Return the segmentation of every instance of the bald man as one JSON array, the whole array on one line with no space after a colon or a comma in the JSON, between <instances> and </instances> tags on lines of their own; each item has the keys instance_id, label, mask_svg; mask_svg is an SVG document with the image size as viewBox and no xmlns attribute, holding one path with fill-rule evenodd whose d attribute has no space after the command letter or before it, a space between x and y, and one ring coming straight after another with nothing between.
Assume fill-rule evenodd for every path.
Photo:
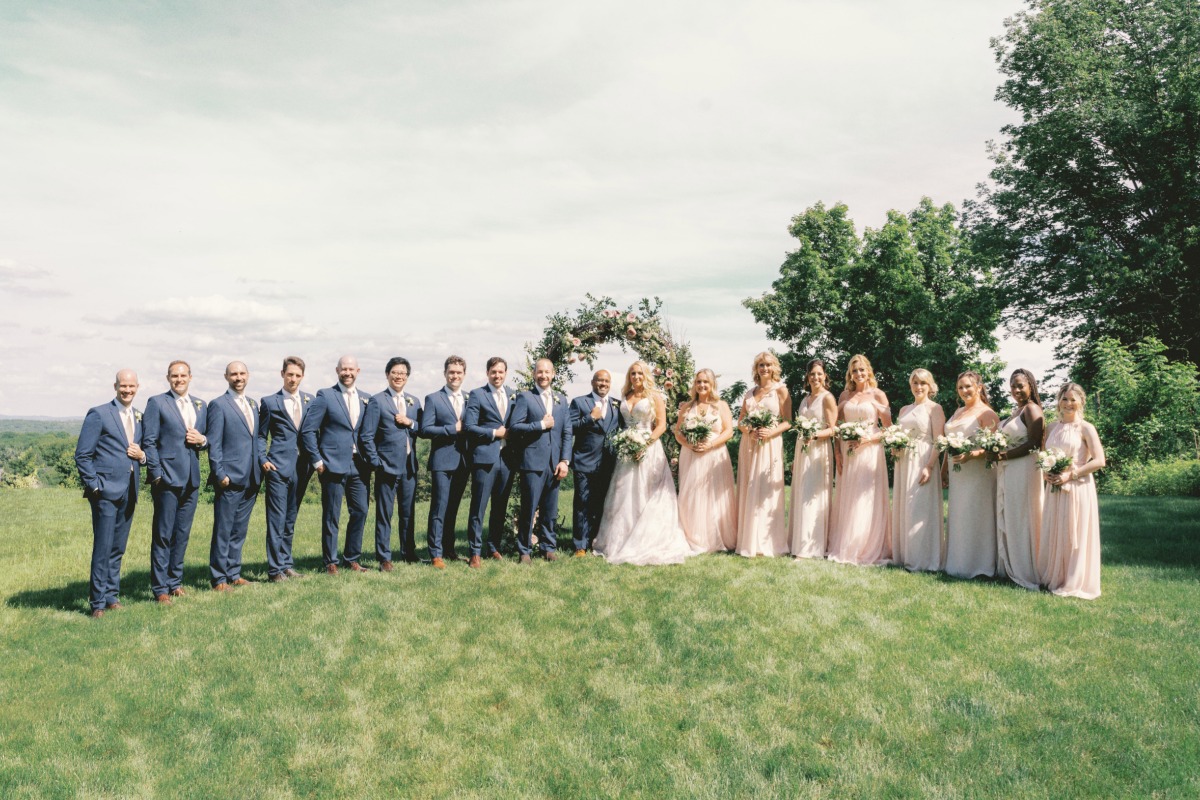
<instances>
[{"instance_id":1,"label":"bald man","mask_svg":"<svg viewBox=\"0 0 1200 800\"><path fill-rule=\"evenodd\" d=\"M573 521L573 544L576 557L584 556L598 530L607 491L616 462L616 456L608 438L623 425L618 401L610 395L611 375L607 370L597 370L592 377L590 393L573 399L570 406L570 416L573 439L572 467L574 474Z\"/></svg>"},{"instance_id":2,"label":"bald man","mask_svg":"<svg viewBox=\"0 0 1200 800\"><path fill-rule=\"evenodd\" d=\"M209 480L215 489L213 526L210 550L210 582L214 590L221 591L250 583L241 574L243 549L250 519L262 480L262 464L265 459L257 433L259 409L257 403L244 394L249 376L247 366L239 360L227 364L224 375L228 385L227 392L209 403L207 435L210 470Z\"/></svg>"},{"instance_id":3,"label":"bald man","mask_svg":"<svg viewBox=\"0 0 1200 800\"><path fill-rule=\"evenodd\" d=\"M107 610L122 608L119 600L120 570L140 487L140 466L147 461L142 448L142 414L131 406L139 387L137 374L125 368L116 374L114 385L116 396L114 401L89 409L83 423L74 456L84 494L91 506L93 541L89 583L89 601L92 617L101 618Z\"/></svg>"},{"instance_id":4,"label":"bald man","mask_svg":"<svg viewBox=\"0 0 1200 800\"><path fill-rule=\"evenodd\" d=\"M371 463L357 450L358 435L363 425L370 396L357 390L356 381L360 369L356 358L347 355L340 358L336 367L338 382L332 387L319 390L301 425L301 447L317 472L322 492L322 550L324 569L328 574L338 574L338 541L342 501L346 501L350 513L342 554L343 564L353 571L362 572L366 570L360 563L363 530L367 516Z\"/></svg>"}]
</instances>

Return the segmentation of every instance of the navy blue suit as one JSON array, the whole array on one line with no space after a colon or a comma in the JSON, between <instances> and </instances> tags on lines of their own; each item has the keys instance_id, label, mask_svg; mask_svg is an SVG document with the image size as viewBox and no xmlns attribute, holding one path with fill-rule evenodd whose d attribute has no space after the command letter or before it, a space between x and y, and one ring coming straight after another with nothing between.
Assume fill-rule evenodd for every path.
<instances>
[{"instance_id":1,"label":"navy blue suit","mask_svg":"<svg viewBox=\"0 0 1200 800\"><path fill-rule=\"evenodd\" d=\"M346 563L356 563L361 555L361 545L369 501L370 465L358 452L357 443L358 433L365 418L370 396L358 390L359 413L356 424L352 424L340 383L319 391L304 417L300 431L302 447L309 460L314 466L323 461L324 471L318 475L322 490L322 553L325 566L336 564L341 507L344 497L350 512L342 555Z\"/></svg>"},{"instance_id":2,"label":"navy blue suit","mask_svg":"<svg viewBox=\"0 0 1200 800\"><path fill-rule=\"evenodd\" d=\"M266 548L268 575L273 577L295 567L292 552L295 524L299 508L313 471L307 456L300 447L299 427L295 424L287 407L285 391L281 390L260 400L258 429L259 453L277 469L265 473L266 493ZM313 395L298 391L302 412L301 423L313 400Z\"/></svg>"},{"instance_id":3,"label":"navy blue suit","mask_svg":"<svg viewBox=\"0 0 1200 800\"><path fill-rule=\"evenodd\" d=\"M359 449L375 472L374 496L376 505L375 526L375 556L380 562L393 561L391 547L391 517L398 499L397 529L402 539L402 549L404 561L416 561L414 505L418 470L416 439L421 427L422 408L418 399L410 394L401 392L405 415L412 425L402 425L396 422L396 395L389 389L374 396L359 431Z\"/></svg>"},{"instance_id":4,"label":"navy blue suit","mask_svg":"<svg viewBox=\"0 0 1200 800\"><path fill-rule=\"evenodd\" d=\"M482 554L488 556L500 551L508 502L516 473L515 462L520 455L520 448L509 445L505 439L494 439L494 431L501 426L508 427L516 407L516 393L504 386L500 389L506 396L506 409L502 419L494 394L495 388L489 384L471 391L462 423L467 434L472 464L472 487L468 538L471 556L480 555L483 548L483 521L490 501L491 511L488 524L487 552Z\"/></svg>"},{"instance_id":5,"label":"navy blue suit","mask_svg":"<svg viewBox=\"0 0 1200 800\"><path fill-rule=\"evenodd\" d=\"M514 433L513 440L521 450L519 459L521 506L518 523L518 548L522 556L532 553L531 537L534 511L538 512L538 527L539 547L543 553L556 550L556 530L559 481L553 475L559 462L570 461L572 449L572 434L566 397L561 392L553 391L550 411L554 419L554 427L543 430L542 419L548 411L537 389L518 393L510 430Z\"/></svg>"},{"instance_id":6,"label":"navy blue suit","mask_svg":"<svg viewBox=\"0 0 1200 800\"><path fill-rule=\"evenodd\" d=\"M445 552L455 557L456 524L459 507L470 476L470 464L465 425L461 432L455 429L459 419L454 410L448 390L444 388L425 397L424 414L419 435L432 441L428 464L431 474L431 496L427 536L430 558L441 558ZM463 391L463 414L468 399Z\"/></svg>"},{"instance_id":7,"label":"navy blue suit","mask_svg":"<svg viewBox=\"0 0 1200 800\"><path fill-rule=\"evenodd\" d=\"M93 537L89 584L89 602L93 610L101 610L119 600L120 569L137 500L140 481L140 463L126 454L129 444L141 444L143 436L142 414L135 411L134 434L132 442L127 439L126 430L120 415L123 408L117 399L90 409L85 417L74 455L84 493L91 505Z\"/></svg>"},{"instance_id":8,"label":"navy blue suit","mask_svg":"<svg viewBox=\"0 0 1200 800\"><path fill-rule=\"evenodd\" d=\"M226 393L210 402L208 409L207 431L210 472L209 479L215 490L212 537L210 548L210 578L213 585L232 583L241 577L242 551L248 531L249 522L262 480L262 462L264 458L257 435L258 406L251 398L245 398L250 408L250 421L238 406L236 393L230 388ZM225 479L229 480L228 486L221 486Z\"/></svg>"},{"instance_id":9,"label":"navy blue suit","mask_svg":"<svg viewBox=\"0 0 1200 800\"><path fill-rule=\"evenodd\" d=\"M189 445L186 441L187 428L174 393L169 391L149 398L144 415L143 448L147 458L147 475L152 484L154 511L151 551L151 574L152 591L156 597L182 587L183 565L200 487L199 453L206 445ZM204 436L207 428L207 406L202 400L189 396L189 402L196 417L194 428Z\"/></svg>"},{"instance_id":10,"label":"navy blue suit","mask_svg":"<svg viewBox=\"0 0 1200 800\"><path fill-rule=\"evenodd\" d=\"M573 543L576 550L587 550L598 530L606 496L616 462L616 456L607 439L623 425L618 401L610 395L606 398L607 414L600 420L593 419L591 415L600 398L593 392L572 400L570 407L570 423L573 435L572 467L574 471L573 526Z\"/></svg>"}]
</instances>

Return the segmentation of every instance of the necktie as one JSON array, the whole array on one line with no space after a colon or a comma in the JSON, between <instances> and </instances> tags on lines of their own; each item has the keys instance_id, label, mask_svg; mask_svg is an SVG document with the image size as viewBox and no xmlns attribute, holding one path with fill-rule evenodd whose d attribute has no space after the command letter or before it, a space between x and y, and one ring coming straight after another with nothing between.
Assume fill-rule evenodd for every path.
<instances>
[{"instance_id":1,"label":"necktie","mask_svg":"<svg viewBox=\"0 0 1200 800\"><path fill-rule=\"evenodd\" d=\"M179 399L181 414L187 428L194 428L196 420L195 412L188 397L184 396Z\"/></svg>"},{"instance_id":2,"label":"necktie","mask_svg":"<svg viewBox=\"0 0 1200 800\"><path fill-rule=\"evenodd\" d=\"M602 397L597 401L597 406L601 408L602 412L601 419L606 419L607 415L607 410L608 406L607 399L608 398Z\"/></svg>"},{"instance_id":3,"label":"necktie","mask_svg":"<svg viewBox=\"0 0 1200 800\"><path fill-rule=\"evenodd\" d=\"M546 414L552 414L551 403L551 395L549 391L544 391L542 394L542 399L546 410Z\"/></svg>"},{"instance_id":4,"label":"necktie","mask_svg":"<svg viewBox=\"0 0 1200 800\"><path fill-rule=\"evenodd\" d=\"M461 419L462 411L462 407L461 394L456 392L451 394L451 401L457 418Z\"/></svg>"},{"instance_id":5,"label":"necktie","mask_svg":"<svg viewBox=\"0 0 1200 800\"><path fill-rule=\"evenodd\" d=\"M495 393L496 401L502 422L505 418L507 409L507 397L504 391L500 390Z\"/></svg>"},{"instance_id":6,"label":"necktie","mask_svg":"<svg viewBox=\"0 0 1200 800\"><path fill-rule=\"evenodd\" d=\"M122 413L125 431L128 443L133 445L135 436L135 429L132 409L126 408Z\"/></svg>"},{"instance_id":7,"label":"necktie","mask_svg":"<svg viewBox=\"0 0 1200 800\"><path fill-rule=\"evenodd\" d=\"M352 427L357 428L359 413L360 410L356 391L352 389L345 393L349 417Z\"/></svg>"},{"instance_id":8,"label":"necktie","mask_svg":"<svg viewBox=\"0 0 1200 800\"><path fill-rule=\"evenodd\" d=\"M402 410L402 395L398 394L393 394L393 398L396 411L399 414Z\"/></svg>"},{"instance_id":9,"label":"necktie","mask_svg":"<svg viewBox=\"0 0 1200 800\"><path fill-rule=\"evenodd\" d=\"M249 401L242 395L238 400L239 405L249 430L252 435L254 432L254 425L253 416L250 409Z\"/></svg>"},{"instance_id":10,"label":"necktie","mask_svg":"<svg viewBox=\"0 0 1200 800\"><path fill-rule=\"evenodd\" d=\"M301 422L300 401L298 396L289 396L288 401L291 407L290 412L291 418L295 426L299 429Z\"/></svg>"}]
</instances>

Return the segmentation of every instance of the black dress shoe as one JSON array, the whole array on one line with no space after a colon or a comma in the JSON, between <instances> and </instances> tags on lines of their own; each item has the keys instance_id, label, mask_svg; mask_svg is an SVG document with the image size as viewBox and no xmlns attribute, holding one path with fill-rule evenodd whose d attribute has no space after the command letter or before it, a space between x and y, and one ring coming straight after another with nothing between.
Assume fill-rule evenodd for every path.
<instances>
[{"instance_id":1,"label":"black dress shoe","mask_svg":"<svg viewBox=\"0 0 1200 800\"><path fill-rule=\"evenodd\" d=\"M300 578L301 576L298 572L293 569L289 568L284 570L282 574L288 578Z\"/></svg>"},{"instance_id":2,"label":"black dress shoe","mask_svg":"<svg viewBox=\"0 0 1200 800\"><path fill-rule=\"evenodd\" d=\"M268 577L269 582L283 582L288 578L282 573L272 575Z\"/></svg>"}]
</instances>

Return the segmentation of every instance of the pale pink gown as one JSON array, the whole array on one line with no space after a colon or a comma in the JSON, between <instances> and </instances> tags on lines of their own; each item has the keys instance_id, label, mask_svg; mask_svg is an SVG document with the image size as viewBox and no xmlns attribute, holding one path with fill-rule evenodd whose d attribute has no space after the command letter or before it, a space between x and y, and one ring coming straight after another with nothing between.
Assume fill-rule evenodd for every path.
<instances>
[{"instance_id":1,"label":"pale pink gown","mask_svg":"<svg viewBox=\"0 0 1200 800\"><path fill-rule=\"evenodd\" d=\"M893 561L912 571L937 571L943 568L945 561L945 531L943 517L943 500L939 464L935 459L930 479L923 485L919 483L920 475L936 449L933 433L933 410L937 404L928 400L905 409L895 422L907 430L915 446L895 460L892 501L892 533Z\"/></svg>"},{"instance_id":2,"label":"pale pink gown","mask_svg":"<svg viewBox=\"0 0 1200 800\"><path fill-rule=\"evenodd\" d=\"M790 517L790 552L796 557L823 558L826 552L832 499L834 465L831 439L811 440L805 453L802 441L798 436L794 457ZM815 396L807 396L801 404L798 415L824 422L822 401L827 392L823 391Z\"/></svg>"},{"instance_id":3,"label":"pale pink gown","mask_svg":"<svg viewBox=\"0 0 1200 800\"><path fill-rule=\"evenodd\" d=\"M702 553L734 550L737 540L737 506L731 458L726 447L722 445L701 453L695 453L690 448L682 447L679 458L679 519L694 553ZM694 406L685 412L684 419L703 418L713 429L710 440L721 434L723 425L721 417L716 408L710 405L703 415Z\"/></svg>"},{"instance_id":4,"label":"pale pink gown","mask_svg":"<svg viewBox=\"0 0 1200 800\"><path fill-rule=\"evenodd\" d=\"M1040 582L1036 567L1036 551L1040 534L1043 499L1041 474L1037 467L1036 450L1025 456L995 463L996 479L997 574L1008 578L1024 588L1038 591ZM1024 442L1029 434L1019 414L1002 424L1001 430L1009 439L1011 447Z\"/></svg>"},{"instance_id":5,"label":"pale pink gown","mask_svg":"<svg viewBox=\"0 0 1200 800\"><path fill-rule=\"evenodd\" d=\"M995 503L996 497L995 470L986 469L984 457L962 462L960 471L955 471L952 462L949 467L948 532L945 573L962 578L996 575L997 548ZM971 438L979 428L978 417L962 415L947 422L945 428L947 435L955 431Z\"/></svg>"},{"instance_id":6,"label":"pale pink gown","mask_svg":"<svg viewBox=\"0 0 1200 800\"><path fill-rule=\"evenodd\" d=\"M1054 594L1093 600L1100 596L1101 559L1098 502L1093 473L1062 484L1060 492L1053 492L1046 485L1037 558L1038 572L1042 583ZM1064 423L1060 422L1051 425L1045 444L1046 449L1057 448L1072 456L1076 467L1086 463L1090 456L1086 440L1083 435L1083 422Z\"/></svg>"},{"instance_id":7,"label":"pale pink gown","mask_svg":"<svg viewBox=\"0 0 1200 800\"><path fill-rule=\"evenodd\" d=\"M842 471L838 479L831 529L828 558L837 562L871 565L888 564L891 556L891 530L888 497L888 478L884 448L879 444L860 446L852 455L848 449L848 443L840 442L842 449ZM880 407L869 398L844 403L844 416L847 421L865 421L874 429L879 421Z\"/></svg>"},{"instance_id":8,"label":"pale pink gown","mask_svg":"<svg viewBox=\"0 0 1200 800\"><path fill-rule=\"evenodd\" d=\"M788 553L788 530L785 517L785 490L782 439L779 435L764 442L743 434L740 444L737 480L737 553L746 557L782 555ZM752 412L761 407L766 407L777 416L781 414L776 383L761 401L756 401L752 394L747 401L748 412Z\"/></svg>"}]
</instances>

